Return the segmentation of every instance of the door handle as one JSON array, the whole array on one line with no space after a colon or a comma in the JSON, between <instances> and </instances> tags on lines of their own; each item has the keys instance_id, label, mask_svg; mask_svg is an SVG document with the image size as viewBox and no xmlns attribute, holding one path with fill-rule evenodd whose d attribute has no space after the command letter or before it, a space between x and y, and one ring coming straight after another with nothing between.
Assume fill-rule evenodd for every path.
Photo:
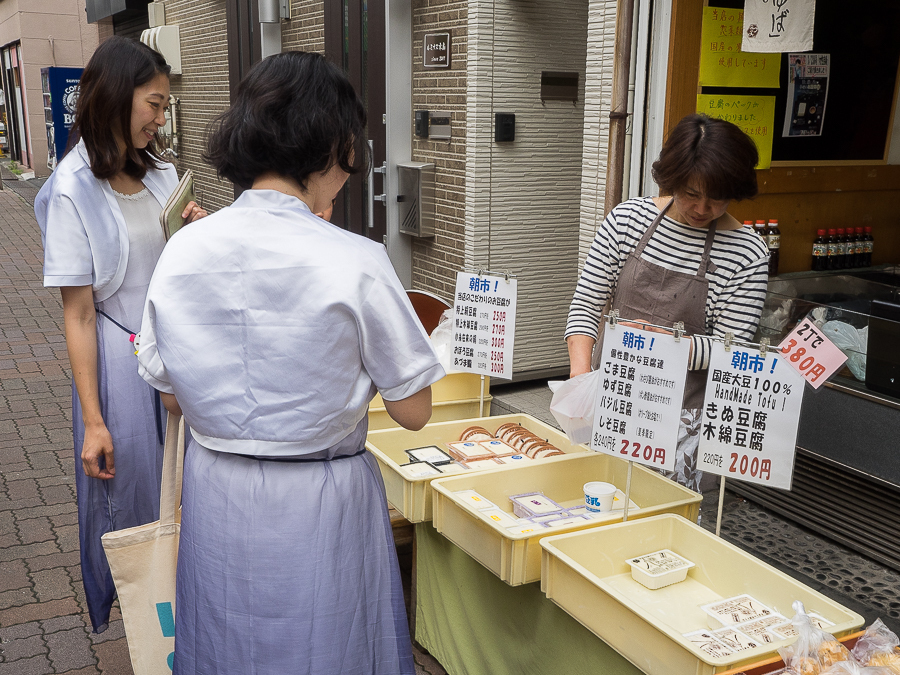
<instances>
[{"instance_id":1,"label":"door handle","mask_svg":"<svg viewBox=\"0 0 900 675\"><path fill-rule=\"evenodd\" d=\"M386 183L387 177L386 162L383 162L382 167L373 167L368 176L368 192L370 199L367 222L368 228L373 230L374 226L374 204L376 200L386 205L386 193L376 195L374 187L374 173L380 173L383 177L383 190L386 190ZM374 145L372 140L368 140L369 152L370 157L374 157Z\"/></svg>"}]
</instances>

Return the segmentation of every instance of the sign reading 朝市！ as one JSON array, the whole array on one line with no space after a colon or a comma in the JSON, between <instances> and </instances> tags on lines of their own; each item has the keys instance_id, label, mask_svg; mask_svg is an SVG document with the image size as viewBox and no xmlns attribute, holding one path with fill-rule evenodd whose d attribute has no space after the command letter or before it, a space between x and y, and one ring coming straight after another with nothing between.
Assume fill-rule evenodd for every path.
<instances>
[{"instance_id":1,"label":"sign reading \u671d\u5e02\uff01","mask_svg":"<svg viewBox=\"0 0 900 675\"><path fill-rule=\"evenodd\" d=\"M454 301L451 350L453 369L507 379L512 378L513 352L517 295L517 279L500 276L458 272Z\"/></svg>"},{"instance_id":2,"label":"sign reading \u671d\u5e02\uff01","mask_svg":"<svg viewBox=\"0 0 900 675\"><path fill-rule=\"evenodd\" d=\"M774 349L764 356L756 349L733 347L728 352L723 344L716 342L713 346L703 407L697 462L697 470L740 480L786 489L791 487L797 432L804 388L803 377L787 365Z\"/></svg>"},{"instance_id":3,"label":"sign reading \u671d\u5e02\uff01","mask_svg":"<svg viewBox=\"0 0 900 675\"><path fill-rule=\"evenodd\" d=\"M598 384L591 449L659 469L674 470L678 431L691 341L686 338L676 341L673 336L619 325L613 327L605 323L601 375Z\"/></svg>"}]
</instances>

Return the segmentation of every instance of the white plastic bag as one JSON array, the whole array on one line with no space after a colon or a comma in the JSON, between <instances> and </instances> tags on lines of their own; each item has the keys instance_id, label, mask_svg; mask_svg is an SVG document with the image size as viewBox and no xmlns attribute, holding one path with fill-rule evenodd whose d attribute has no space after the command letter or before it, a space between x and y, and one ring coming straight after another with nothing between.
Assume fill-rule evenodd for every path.
<instances>
[{"instance_id":1,"label":"white plastic bag","mask_svg":"<svg viewBox=\"0 0 900 675\"><path fill-rule=\"evenodd\" d=\"M446 373L459 372L453 366L452 343L452 327L453 323L452 314L452 309L447 309L442 314L437 327L432 332L430 337L434 348L439 359L441 365Z\"/></svg>"},{"instance_id":2,"label":"white plastic bag","mask_svg":"<svg viewBox=\"0 0 900 675\"><path fill-rule=\"evenodd\" d=\"M591 439L598 386L601 371L592 371L563 382L548 382L553 394L550 406L551 412L572 443L588 443Z\"/></svg>"}]
</instances>

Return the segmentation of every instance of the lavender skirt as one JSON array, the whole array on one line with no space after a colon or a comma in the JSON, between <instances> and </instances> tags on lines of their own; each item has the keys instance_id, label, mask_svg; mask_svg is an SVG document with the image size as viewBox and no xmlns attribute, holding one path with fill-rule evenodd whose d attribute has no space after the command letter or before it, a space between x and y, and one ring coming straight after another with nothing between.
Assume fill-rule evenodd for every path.
<instances>
[{"instance_id":1,"label":"lavender skirt","mask_svg":"<svg viewBox=\"0 0 900 675\"><path fill-rule=\"evenodd\" d=\"M176 631L174 670L175 675L413 675L414 668L398 565L380 471L368 452L324 461L291 462L268 461L214 451L191 440L186 451L183 491L183 512L177 576Z\"/></svg>"},{"instance_id":2,"label":"lavender skirt","mask_svg":"<svg viewBox=\"0 0 900 675\"><path fill-rule=\"evenodd\" d=\"M97 317L99 394L101 413L113 440L116 477L107 481L88 477L83 472L81 454L85 431L80 403L73 381L73 428L76 484L82 576L91 623L95 632L103 632L107 626L111 607L116 594L101 539L106 532L140 525L158 520L163 446L159 441L155 412L155 391L138 375L136 358L128 334L104 319Z\"/></svg>"}]
</instances>

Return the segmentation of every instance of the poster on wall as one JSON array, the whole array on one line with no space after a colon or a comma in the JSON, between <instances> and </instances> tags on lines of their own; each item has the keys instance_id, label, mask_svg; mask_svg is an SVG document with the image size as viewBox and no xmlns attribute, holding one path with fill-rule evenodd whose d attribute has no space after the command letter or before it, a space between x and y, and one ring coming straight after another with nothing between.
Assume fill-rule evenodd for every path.
<instances>
[{"instance_id":1,"label":"poster on wall","mask_svg":"<svg viewBox=\"0 0 900 675\"><path fill-rule=\"evenodd\" d=\"M713 7L705 7L702 18L699 83L703 86L778 88L781 63L781 55L747 52L741 50L743 26L743 10L737 9Z\"/></svg>"},{"instance_id":2,"label":"poster on wall","mask_svg":"<svg viewBox=\"0 0 900 675\"><path fill-rule=\"evenodd\" d=\"M745 0L743 28L742 50L765 53L781 53L795 51L808 51L813 49L813 34L815 10L815 0Z\"/></svg>"},{"instance_id":3,"label":"poster on wall","mask_svg":"<svg viewBox=\"0 0 900 675\"><path fill-rule=\"evenodd\" d=\"M756 145L759 153L759 162L756 169L767 169L771 166L773 139L775 132L775 96L729 95L713 95L699 94L697 100L697 112L734 123L750 136Z\"/></svg>"},{"instance_id":4,"label":"poster on wall","mask_svg":"<svg viewBox=\"0 0 900 675\"><path fill-rule=\"evenodd\" d=\"M830 68L830 54L806 54L790 53L788 57L788 77L787 106L782 136L787 137L812 136L821 136L827 98Z\"/></svg>"}]
</instances>

